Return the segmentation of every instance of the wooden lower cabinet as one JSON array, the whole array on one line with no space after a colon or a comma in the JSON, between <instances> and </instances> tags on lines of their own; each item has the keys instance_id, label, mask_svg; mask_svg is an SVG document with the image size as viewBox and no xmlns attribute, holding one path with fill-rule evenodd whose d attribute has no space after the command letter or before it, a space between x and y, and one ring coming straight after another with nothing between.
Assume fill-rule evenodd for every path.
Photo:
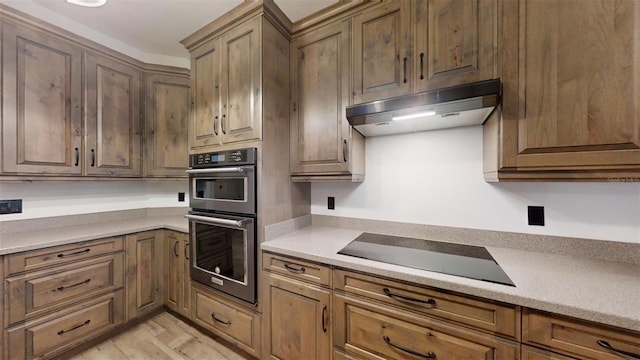
<instances>
[{"instance_id":1,"label":"wooden lower cabinet","mask_svg":"<svg viewBox=\"0 0 640 360\"><path fill-rule=\"evenodd\" d=\"M519 359L520 343L428 317L415 314L390 307L344 295L334 294L335 345L348 353L353 353L364 359L422 359L426 358L439 359L492 359L496 360Z\"/></svg>"},{"instance_id":2,"label":"wooden lower cabinet","mask_svg":"<svg viewBox=\"0 0 640 360\"><path fill-rule=\"evenodd\" d=\"M165 247L164 251L165 265L165 279L164 304L170 309L186 317L190 316L191 300L190 269L189 252L189 238L188 234L171 231L165 231Z\"/></svg>"},{"instance_id":3,"label":"wooden lower cabinet","mask_svg":"<svg viewBox=\"0 0 640 360\"><path fill-rule=\"evenodd\" d=\"M124 289L113 293L107 294L98 298L82 303L6 330L4 334L5 341L4 359L38 359L49 358L64 352L116 327L124 322Z\"/></svg>"},{"instance_id":4,"label":"wooden lower cabinet","mask_svg":"<svg viewBox=\"0 0 640 360\"><path fill-rule=\"evenodd\" d=\"M263 278L265 282L264 286L263 307L265 326L263 358L276 359L331 359L331 336L332 332L331 309L331 290L278 275L265 272Z\"/></svg>"},{"instance_id":5,"label":"wooden lower cabinet","mask_svg":"<svg viewBox=\"0 0 640 360\"><path fill-rule=\"evenodd\" d=\"M522 343L531 345L581 359L588 360L606 360L640 358L640 334L613 328L589 322L537 311L536 310L526 309L523 313L523 320Z\"/></svg>"},{"instance_id":6,"label":"wooden lower cabinet","mask_svg":"<svg viewBox=\"0 0 640 360\"><path fill-rule=\"evenodd\" d=\"M126 236L127 260L127 303L126 312L128 320L141 316L163 306L164 302L164 280L163 237L161 231L147 231Z\"/></svg>"},{"instance_id":7,"label":"wooden lower cabinet","mask_svg":"<svg viewBox=\"0 0 640 360\"><path fill-rule=\"evenodd\" d=\"M192 299L191 320L251 355L258 357L260 352L261 318L260 314L252 311L221 295L213 290L192 282Z\"/></svg>"},{"instance_id":8,"label":"wooden lower cabinet","mask_svg":"<svg viewBox=\"0 0 640 360\"><path fill-rule=\"evenodd\" d=\"M540 349L530 346L522 345L521 352L522 360L574 360L575 358L562 355L549 351Z\"/></svg>"}]
</instances>

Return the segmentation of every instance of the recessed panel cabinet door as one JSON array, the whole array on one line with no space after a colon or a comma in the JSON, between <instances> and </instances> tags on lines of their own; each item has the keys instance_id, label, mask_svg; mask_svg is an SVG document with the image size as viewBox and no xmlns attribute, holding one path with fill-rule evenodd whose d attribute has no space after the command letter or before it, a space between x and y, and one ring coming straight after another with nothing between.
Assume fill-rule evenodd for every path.
<instances>
[{"instance_id":1,"label":"recessed panel cabinet door","mask_svg":"<svg viewBox=\"0 0 640 360\"><path fill-rule=\"evenodd\" d=\"M142 176L141 147L141 114L140 109L141 87L141 73L137 70L122 63L91 55L86 56L86 132L85 163L87 175Z\"/></svg>"},{"instance_id":2,"label":"recessed panel cabinet door","mask_svg":"<svg viewBox=\"0 0 640 360\"><path fill-rule=\"evenodd\" d=\"M2 172L10 173L54 175L78 175L82 173L81 154L82 133L81 122L81 63L82 59L80 49L61 39L33 30L21 28L8 23L2 23Z\"/></svg>"},{"instance_id":3,"label":"recessed panel cabinet door","mask_svg":"<svg viewBox=\"0 0 640 360\"><path fill-rule=\"evenodd\" d=\"M262 111L261 92L261 24L262 18L256 18L225 33L222 37L222 53L223 59L221 77L222 96L221 101L221 119L222 143L228 143L261 138L261 115Z\"/></svg>"},{"instance_id":4,"label":"recessed panel cabinet door","mask_svg":"<svg viewBox=\"0 0 640 360\"><path fill-rule=\"evenodd\" d=\"M410 16L410 2L394 0L382 3L353 17L353 100L355 104L393 97L410 93L413 85L413 75L412 40Z\"/></svg>"},{"instance_id":5,"label":"recessed panel cabinet door","mask_svg":"<svg viewBox=\"0 0 640 360\"><path fill-rule=\"evenodd\" d=\"M348 104L349 94L348 76L349 56L349 23L345 21L336 26L332 26L308 34L294 41L291 45L291 92L292 96L291 121L291 174L340 173L349 171L349 163L345 159L349 149L342 149L349 138L350 127L345 117L345 108Z\"/></svg>"},{"instance_id":6,"label":"recessed panel cabinet door","mask_svg":"<svg viewBox=\"0 0 640 360\"><path fill-rule=\"evenodd\" d=\"M155 75L146 77L146 109L145 116L146 138L145 144L146 156L145 163L146 167L145 176L162 177L186 177L185 171L188 167L188 136L187 131L190 105L189 100L189 83L187 78L168 76Z\"/></svg>"},{"instance_id":7,"label":"recessed panel cabinet door","mask_svg":"<svg viewBox=\"0 0 640 360\"><path fill-rule=\"evenodd\" d=\"M606 0L584 1L532 1L504 2L504 14L517 21L504 21L504 76L502 162L501 170L526 171L545 171L553 177L552 171L560 170L567 176L605 179L616 178L616 171L633 170L636 177L640 168L640 60L640 2L633 0L612 1ZM571 172L582 172L571 176Z\"/></svg>"},{"instance_id":8,"label":"recessed panel cabinet door","mask_svg":"<svg viewBox=\"0 0 640 360\"><path fill-rule=\"evenodd\" d=\"M497 0L420 0L411 2L415 9L413 13L415 24L415 70L416 92L436 89L495 78L497 73Z\"/></svg>"},{"instance_id":9,"label":"recessed panel cabinet door","mask_svg":"<svg viewBox=\"0 0 640 360\"><path fill-rule=\"evenodd\" d=\"M221 138L221 131L220 120L222 116L220 109L220 68L221 55L220 38L210 41L191 53L191 86L193 106L192 107L193 114L189 128L189 142L191 150L211 145L216 145L220 144Z\"/></svg>"}]
</instances>

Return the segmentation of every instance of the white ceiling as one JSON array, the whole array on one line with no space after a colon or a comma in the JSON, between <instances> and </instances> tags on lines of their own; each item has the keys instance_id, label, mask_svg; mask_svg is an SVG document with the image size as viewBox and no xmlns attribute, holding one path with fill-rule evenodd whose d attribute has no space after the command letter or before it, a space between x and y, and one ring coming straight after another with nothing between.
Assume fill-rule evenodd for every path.
<instances>
[{"instance_id":1,"label":"white ceiling","mask_svg":"<svg viewBox=\"0 0 640 360\"><path fill-rule=\"evenodd\" d=\"M114 39L142 52L148 54L187 59L189 55L179 41L241 3L243 0L108 0L106 5L96 8L87 8L69 4L64 0L0 0L0 2L46 20L57 20L51 22L77 34L83 26ZM275 2L293 22L295 21L338 1L336 0L275 0ZM77 26L71 29L64 25L65 19Z\"/></svg>"}]
</instances>

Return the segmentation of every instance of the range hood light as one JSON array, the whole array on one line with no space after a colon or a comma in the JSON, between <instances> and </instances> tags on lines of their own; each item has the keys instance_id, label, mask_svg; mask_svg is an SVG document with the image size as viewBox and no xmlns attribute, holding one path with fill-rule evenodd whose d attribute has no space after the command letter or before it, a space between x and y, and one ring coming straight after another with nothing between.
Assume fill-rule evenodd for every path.
<instances>
[{"instance_id":1,"label":"range hood light","mask_svg":"<svg viewBox=\"0 0 640 360\"><path fill-rule=\"evenodd\" d=\"M427 110L429 111L420 112L407 115L399 116L392 116L392 120L396 121L403 120L425 117L436 115L436 112L432 110Z\"/></svg>"}]
</instances>

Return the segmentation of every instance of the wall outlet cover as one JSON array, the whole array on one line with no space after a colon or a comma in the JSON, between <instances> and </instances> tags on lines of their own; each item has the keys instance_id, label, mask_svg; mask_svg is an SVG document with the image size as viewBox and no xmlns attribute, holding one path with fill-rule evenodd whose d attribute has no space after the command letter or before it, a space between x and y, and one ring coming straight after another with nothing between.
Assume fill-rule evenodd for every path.
<instances>
[{"instance_id":1,"label":"wall outlet cover","mask_svg":"<svg viewBox=\"0 0 640 360\"><path fill-rule=\"evenodd\" d=\"M335 197L330 196L330 197L327 198L327 208L330 210L334 210L335 208Z\"/></svg>"},{"instance_id":2,"label":"wall outlet cover","mask_svg":"<svg viewBox=\"0 0 640 360\"><path fill-rule=\"evenodd\" d=\"M544 208L543 206L528 206L528 224L534 226L545 226Z\"/></svg>"},{"instance_id":3,"label":"wall outlet cover","mask_svg":"<svg viewBox=\"0 0 640 360\"><path fill-rule=\"evenodd\" d=\"M183 192L178 192L178 201L180 202L184 202L185 200L185 193Z\"/></svg>"}]
</instances>

